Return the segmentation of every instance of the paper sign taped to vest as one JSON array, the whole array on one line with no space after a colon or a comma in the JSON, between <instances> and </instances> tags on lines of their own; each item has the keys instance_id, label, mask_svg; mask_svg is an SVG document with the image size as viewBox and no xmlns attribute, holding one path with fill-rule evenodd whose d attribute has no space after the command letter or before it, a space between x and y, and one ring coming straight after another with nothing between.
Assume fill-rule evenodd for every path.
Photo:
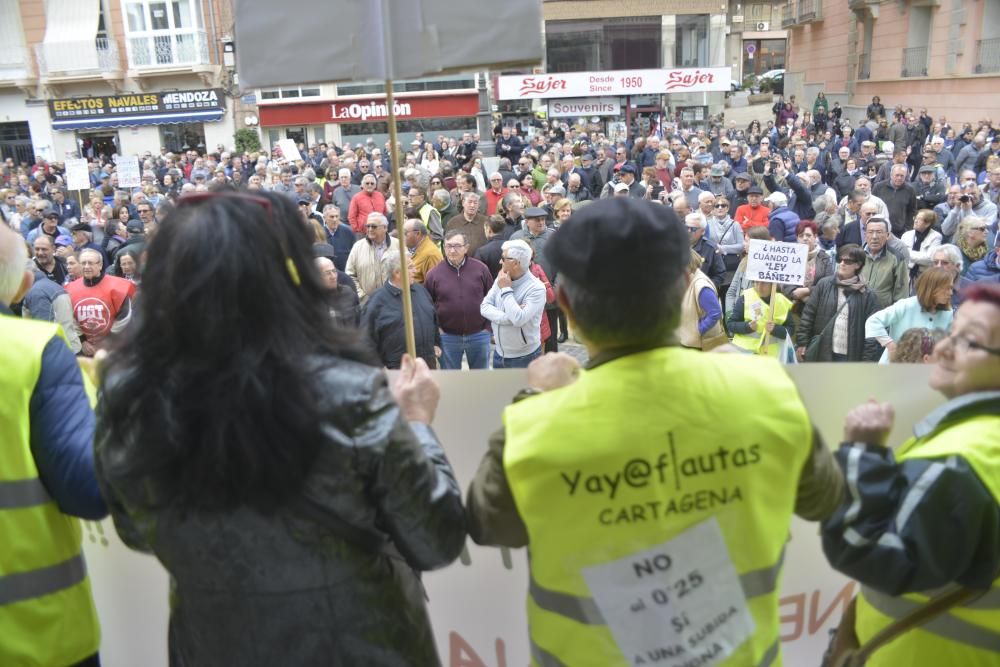
<instances>
[{"instance_id":1,"label":"paper sign taped to vest","mask_svg":"<svg viewBox=\"0 0 1000 667\"><path fill-rule=\"evenodd\" d=\"M803 285L808 259L808 248L806 244L751 239L746 269L746 279L754 281L798 285Z\"/></svg>"},{"instance_id":2,"label":"paper sign taped to vest","mask_svg":"<svg viewBox=\"0 0 1000 667\"><path fill-rule=\"evenodd\" d=\"M701 667L715 665L733 654L754 631L755 626L741 585L716 518L712 517L664 543L611 562L583 569L582 574L600 611L612 632L618 647L630 665L656 664L661 667L678 667L695 663Z\"/></svg>"}]
</instances>

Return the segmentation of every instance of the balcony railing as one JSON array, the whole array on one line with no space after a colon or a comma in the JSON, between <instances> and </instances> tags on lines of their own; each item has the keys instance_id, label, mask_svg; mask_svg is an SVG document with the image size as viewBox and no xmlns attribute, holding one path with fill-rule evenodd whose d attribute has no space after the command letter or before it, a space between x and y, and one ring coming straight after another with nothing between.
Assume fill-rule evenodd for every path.
<instances>
[{"instance_id":1,"label":"balcony railing","mask_svg":"<svg viewBox=\"0 0 1000 667\"><path fill-rule=\"evenodd\" d=\"M977 73L987 73L1000 72L1000 38L981 40L977 42L977 52L978 56L976 70Z\"/></svg>"},{"instance_id":2,"label":"balcony railing","mask_svg":"<svg viewBox=\"0 0 1000 667\"><path fill-rule=\"evenodd\" d=\"M806 23L822 20L822 0L799 0L798 13L798 23Z\"/></svg>"},{"instance_id":3,"label":"balcony railing","mask_svg":"<svg viewBox=\"0 0 1000 667\"><path fill-rule=\"evenodd\" d=\"M901 74L902 77L921 77L927 75L928 57L929 51L928 47L915 47L903 49L903 54Z\"/></svg>"},{"instance_id":4,"label":"balcony railing","mask_svg":"<svg viewBox=\"0 0 1000 667\"><path fill-rule=\"evenodd\" d=\"M795 2L789 2L784 5L782 13L781 24L782 28L786 28L794 26L797 22L797 8Z\"/></svg>"},{"instance_id":5,"label":"balcony railing","mask_svg":"<svg viewBox=\"0 0 1000 667\"><path fill-rule=\"evenodd\" d=\"M68 42L35 44L35 53L40 75L49 77L54 76L71 76L85 74L120 71L121 67L117 45L113 39L101 38Z\"/></svg>"},{"instance_id":6,"label":"balcony railing","mask_svg":"<svg viewBox=\"0 0 1000 667\"><path fill-rule=\"evenodd\" d=\"M859 59L857 80L866 80L870 78L871 64L871 53L861 53Z\"/></svg>"},{"instance_id":7,"label":"balcony railing","mask_svg":"<svg viewBox=\"0 0 1000 667\"><path fill-rule=\"evenodd\" d=\"M33 67L30 50L26 47L6 46L0 45L0 80L9 80L25 78L29 77L33 75Z\"/></svg>"},{"instance_id":8,"label":"balcony railing","mask_svg":"<svg viewBox=\"0 0 1000 667\"><path fill-rule=\"evenodd\" d=\"M127 38L129 67L137 69L162 68L203 64L209 64L210 60L207 35L205 31L190 30L140 36L131 35Z\"/></svg>"}]
</instances>

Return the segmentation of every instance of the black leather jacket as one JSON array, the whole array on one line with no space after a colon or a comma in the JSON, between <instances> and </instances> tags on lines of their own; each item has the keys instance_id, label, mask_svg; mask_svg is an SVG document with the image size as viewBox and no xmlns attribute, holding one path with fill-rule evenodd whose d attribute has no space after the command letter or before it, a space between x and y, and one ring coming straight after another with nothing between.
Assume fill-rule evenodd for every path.
<instances>
[{"instance_id":1,"label":"black leather jacket","mask_svg":"<svg viewBox=\"0 0 1000 667\"><path fill-rule=\"evenodd\" d=\"M371 665L384 666L440 665L417 570L440 568L458 557L466 535L460 488L444 452L430 426L405 422L379 369L335 358L318 361L317 386L325 417L324 431L328 438L297 501L265 515L244 507L224 514L171 509L151 513L135 508L144 491L142 480L108 477L119 457L140 456L142 443L108 442L99 420L96 448L97 473L121 537L130 548L153 553L171 574L170 665L175 666Z\"/></svg>"}]
</instances>

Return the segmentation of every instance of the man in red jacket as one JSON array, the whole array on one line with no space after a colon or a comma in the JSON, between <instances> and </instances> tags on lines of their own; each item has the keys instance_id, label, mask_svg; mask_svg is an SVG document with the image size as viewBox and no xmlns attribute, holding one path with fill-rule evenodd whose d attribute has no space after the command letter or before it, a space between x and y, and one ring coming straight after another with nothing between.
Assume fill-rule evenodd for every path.
<instances>
[{"instance_id":1,"label":"man in red jacket","mask_svg":"<svg viewBox=\"0 0 1000 667\"><path fill-rule=\"evenodd\" d=\"M385 198L382 193L376 190L376 179L374 175L366 174L362 179L361 184L362 190L351 199L348 218L353 231L357 234L364 234L366 230L365 226L370 213L379 213L383 215L388 215Z\"/></svg>"},{"instance_id":2,"label":"man in red jacket","mask_svg":"<svg viewBox=\"0 0 1000 667\"><path fill-rule=\"evenodd\" d=\"M135 284L122 278L102 274L103 260L100 253L92 249L85 249L80 254L79 261L82 272L82 277L69 283L65 288L71 299L75 320L80 331L82 344L82 354L91 358L108 334L121 330L131 319L131 301L135 293Z\"/></svg>"}]
</instances>

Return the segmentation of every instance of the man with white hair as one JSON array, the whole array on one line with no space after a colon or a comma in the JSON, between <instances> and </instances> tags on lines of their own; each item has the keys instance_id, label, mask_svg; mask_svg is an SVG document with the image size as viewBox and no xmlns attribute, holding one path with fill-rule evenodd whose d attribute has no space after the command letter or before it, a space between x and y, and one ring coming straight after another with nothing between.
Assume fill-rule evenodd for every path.
<instances>
[{"instance_id":1,"label":"man with white hair","mask_svg":"<svg viewBox=\"0 0 1000 667\"><path fill-rule=\"evenodd\" d=\"M354 196L361 192L361 186L352 183L351 169L343 167L338 170L338 181L332 195L333 203L340 209L340 221L347 221L349 215L350 203Z\"/></svg>"},{"instance_id":2,"label":"man with white hair","mask_svg":"<svg viewBox=\"0 0 1000 667\"><path fill-rule=\"evenodd\" d=\"M92 358L108 335L120 331L130 322L132 309L131 303L135 293L135 284L123 278L103 274L103 255L92 248L85 248L79 255L82 277L67 284L65 288L72 301L74 316L81 338L82 355Z\"/></svg>"},{"instance_id":3,"label":"man with white hair","mask_svg":"<svg viewBox=\"0 0 1000 667\"><path fill-rule=\"evenodd\" d=\"M8 306L21 300L34 280L23 239L6 226L0 226L0 391L5 405L0 423L0 499L0 562L4 563L0 583L0 665L99 665L100 629L83 558L80 526L73 517L99 522L108 512L96 481L92 451L95 422L79 366L56 323L17 318Z\"/></svg>"},{"instance_id":4,"label":"man with white hair","mask_svg":"<svg viewBox=\"0 0 1000 667\"><path fill-rule=\"evenodd\" d=\"M889 212L889 219L893 234L898 237L912 227L917 208L916 190L907 182L908 172L908 166L904 163L892 164L890 169L889 180L877 184L873 189L873 193L885 202Z\"/></svg>"},{"instance_id":5,"label":"man with white hair","mask_svg":"<svg viewBox=\"0 0 1000 667\"><path fill-rule=\"evenodd\" d=\"M774 240L788 242L796 242L796 228L801 220L800 216L788 207L788 199L781 191L774 191L764 200L771 210L768 217L769 221L769 232Z\"/></svg>"},{"instance_id":6,"label":"man with white hair","mask_svg":"<svg viewBox=\"0 0 1000 667\"><path fill-rule=\"evenodd\" d=\"M725 278L725 264L716 242L706 237L707 221L701 212L694 212L686 215L684 219L689 236L691 247L703 260L701 271L707 275L713 282L717 289L721 287Z\"/></svg>"},{"instance_id":7,"label":"man with white hair","mask_svg":"<svg viewBox=\"0 0 1000 667\"><path fill-rule=\"evenodd\" d=\"M508 191L503 185L504 181L504 176L498 171L490 173L489 180L489 187L485 193L485 197L487 204L487 215L492 215L496 213L497 205Z\"/></svg>"},{"instance_id":8,"label":"man with white hair","mask_svg":"<svg viewBox=\"0 0 1000 667\"><path fill-rule=\"evenodd\" d=\"M388 235L388 221L383 214L374 212L367 217L365 226L366 232L365 236L356 242L352 248L347 260L345 271L355 282L360 301L363 306L372 293L383 285L389 276L387 265L390 256L399 255L399 240Z\"/></svg>"},{"instance_id":9,"label":"man with white hair","mask_svg":"<svg viewBox=\"0 0 1000 667\"><path fill-rule=\"evenodd\" d=\"M483 300L480 309L481 315L491 322L494 340L493 368L526 368L541 352L541 324L546 298L546 288L530 271L532 250L524 240L508 240L502 246L501 269L492 287Z\"/></svg>"},{"instance_id":10,"label":"man with white hair","mask_svg":"<svg viewBox=\"0 0 1000 667\"><path fill-rule=\"evenodd\" d=\"M880 198L872 194L872 186L871 181L867 177L861 176L856 179L854 186L855 190L864 194L865 198L864 203L872 202L876 207L876 214L881 217L888 219L889 213L888 209L884 201ZM839 202L838 207L841 211L845 208L848 199L851 195L846 195Z\"/></svg>"}]
</instances>

